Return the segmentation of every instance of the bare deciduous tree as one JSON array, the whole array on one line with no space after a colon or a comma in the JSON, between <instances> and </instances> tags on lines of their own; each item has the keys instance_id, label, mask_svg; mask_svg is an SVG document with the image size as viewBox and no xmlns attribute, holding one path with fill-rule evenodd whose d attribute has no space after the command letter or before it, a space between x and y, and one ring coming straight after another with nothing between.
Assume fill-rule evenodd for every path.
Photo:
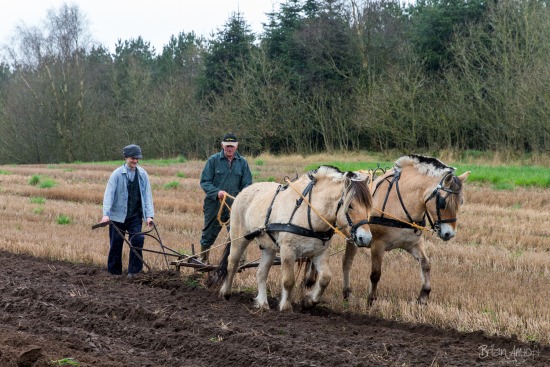
<instances>
[{"instance_id":1,"label":"bare deciduous tree","mask_svg":"<svg viewBox=\"0 0 550 367\"><path fill-rule=\"evenodd\" d=\"M54 126L60 143L63 147L63 154L57 159L71 161L77 159L77 146L80 134L86 122L83 106L83 102L87 87L84 82L84 71L81 59L91 45L86 20L77 7L64 4L57 11L49 10L43 32L39 28L19 26L17 30L16 45L9 49L9 53L16 68L16 75L27 89L32 97L28 101L39 108L33 109L40 112L41 116L36 116L33 120ZM23 114L24 110L17 112L13 111L16 115Z\"/></svg>"}]
</instances>

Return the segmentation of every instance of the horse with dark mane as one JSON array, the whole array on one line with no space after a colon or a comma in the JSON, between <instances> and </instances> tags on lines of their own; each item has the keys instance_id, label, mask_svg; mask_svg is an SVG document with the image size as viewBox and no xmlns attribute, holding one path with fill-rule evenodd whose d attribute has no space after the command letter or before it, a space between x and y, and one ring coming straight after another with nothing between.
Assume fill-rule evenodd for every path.
<instances>
[{"instance_id":1,"label":"horse with dark mane","mask_svg":"<svg viewBox=\"0 0 550 367\"><path fill-rule=\"evenodd\" d=\"M429 223L430 229L446 242L455 236L457 227L457 216L463 201L463 182L469 177L469 171L459 176L455 176L455 168L448 166L435 158L418 155L408 155L398 159L393 167L373 182L373 211L369 221L373 239L368 246L356 245L347 241L343 264L344 279L343 292L345 300L351 292L349 276L355 254L358 250L357 246L371 248L371 263L370 286L368 300L371 305L377 297L377 286L381 276L384 252L399 248L408 252L419 262L421 270L421 290L417 299L418 303L425 304L428 300L431 289L430 278L430 262L424 250L424 240L421 233Z\"/></svg>"},{"instance_id":2,"label":"horse with dark mane","mask_svg":"<svg viewBox=\"0 0 550 367\"><path fill-rule=\"evenodd\" d=\"M328 242L335 232L349 239L360 246L367 246L372 238L367 220L372 206L372 198L366 182L368 176L353 172L342 172L332 166L322 166L285 185L269 182L256 183L243 190L234 200L230 221L230 232L231 244L220 265L218 279L224 279L219 296L229 299L233 281L241 256L250 242L255 239L259 245L262 255L256 275L258 284L257 307L261 309L269 309L266 285L267 276L277 253L280 253L282 269L282 293L279 305L281 311L291 309L291 293L295 283L295 263L298 258L310 258L319 273L313 285L304 296L303 305L307 309L317 304L330 281L331 275L326 263Z\"/></svg>"}]
</instances>

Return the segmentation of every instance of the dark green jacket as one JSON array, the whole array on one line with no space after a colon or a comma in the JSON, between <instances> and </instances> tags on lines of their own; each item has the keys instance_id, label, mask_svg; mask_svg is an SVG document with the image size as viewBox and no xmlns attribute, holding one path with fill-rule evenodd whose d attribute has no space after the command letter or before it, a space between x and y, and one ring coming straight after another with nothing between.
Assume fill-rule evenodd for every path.
<instances>
[{"instance_id":1,"label":"dark green jacket","mask_svg":"<svg viewBox=\"0 0 550 367\"><path fill-rule=\"evenodd\" d=\"M252 175L246 159L236 151L231 169L229 169L229 162L222 151L209 157L201 175L200 185L206 194L205 205L211 202L215 202L218 200L217 195L220 190L226 191L230 195L235 197L239 193L246 187L252 184Z\"/></svg>"}]
</instances>

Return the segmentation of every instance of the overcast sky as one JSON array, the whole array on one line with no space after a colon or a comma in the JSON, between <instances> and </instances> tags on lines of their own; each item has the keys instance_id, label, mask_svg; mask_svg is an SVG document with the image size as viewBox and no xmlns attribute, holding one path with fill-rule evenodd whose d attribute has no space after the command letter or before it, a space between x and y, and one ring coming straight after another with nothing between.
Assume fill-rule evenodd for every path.
<instances>
[{"instance_id":1,"label":"overcast sky","mask_svg":"<svg viewBox=\"0 0 550 367\"><path fill-rule=\"evenodd\" d=\"M94 40L102 44L112 51L118 39L127 40L140 36L146 41L150 42L157 52L161 52L163 46L167 44L171 35L177 35L181 32L194 32L209 38L210 34L223 26L233 12L240 11L254 32L260 32L267 19L265 13L278 10L278 4L284 0L72 0L0 0L0 44L7 44L14 34L16 25L35 26L42 27L42 21L46 18L48 9L59 9L62 4L77 5L89 23L89 28Z\"/></svg>"}]
</instances>

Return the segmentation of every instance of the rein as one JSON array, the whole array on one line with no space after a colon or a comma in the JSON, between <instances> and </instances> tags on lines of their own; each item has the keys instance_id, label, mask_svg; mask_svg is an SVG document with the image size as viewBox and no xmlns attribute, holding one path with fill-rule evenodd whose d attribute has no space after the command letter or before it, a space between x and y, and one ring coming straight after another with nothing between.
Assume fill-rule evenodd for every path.
<instances>
[{"instance_id":1,"label":"rein","mask_svg":"<svg viewBox=\"0 0 550 367\"><path fill-rule=\"evenodd\" d=\"M226 202L227 197L228 197L234 200L236 198L232 196L226 193L225 193L220 204L220 207L218 211L217 218L218 222L222 227L226 227L228 224L230 220L228 220L224 222L221 218L224 207L224 206L228 208L228 209L231 214L231 207Z\"/></svg>"}]
</instances>

